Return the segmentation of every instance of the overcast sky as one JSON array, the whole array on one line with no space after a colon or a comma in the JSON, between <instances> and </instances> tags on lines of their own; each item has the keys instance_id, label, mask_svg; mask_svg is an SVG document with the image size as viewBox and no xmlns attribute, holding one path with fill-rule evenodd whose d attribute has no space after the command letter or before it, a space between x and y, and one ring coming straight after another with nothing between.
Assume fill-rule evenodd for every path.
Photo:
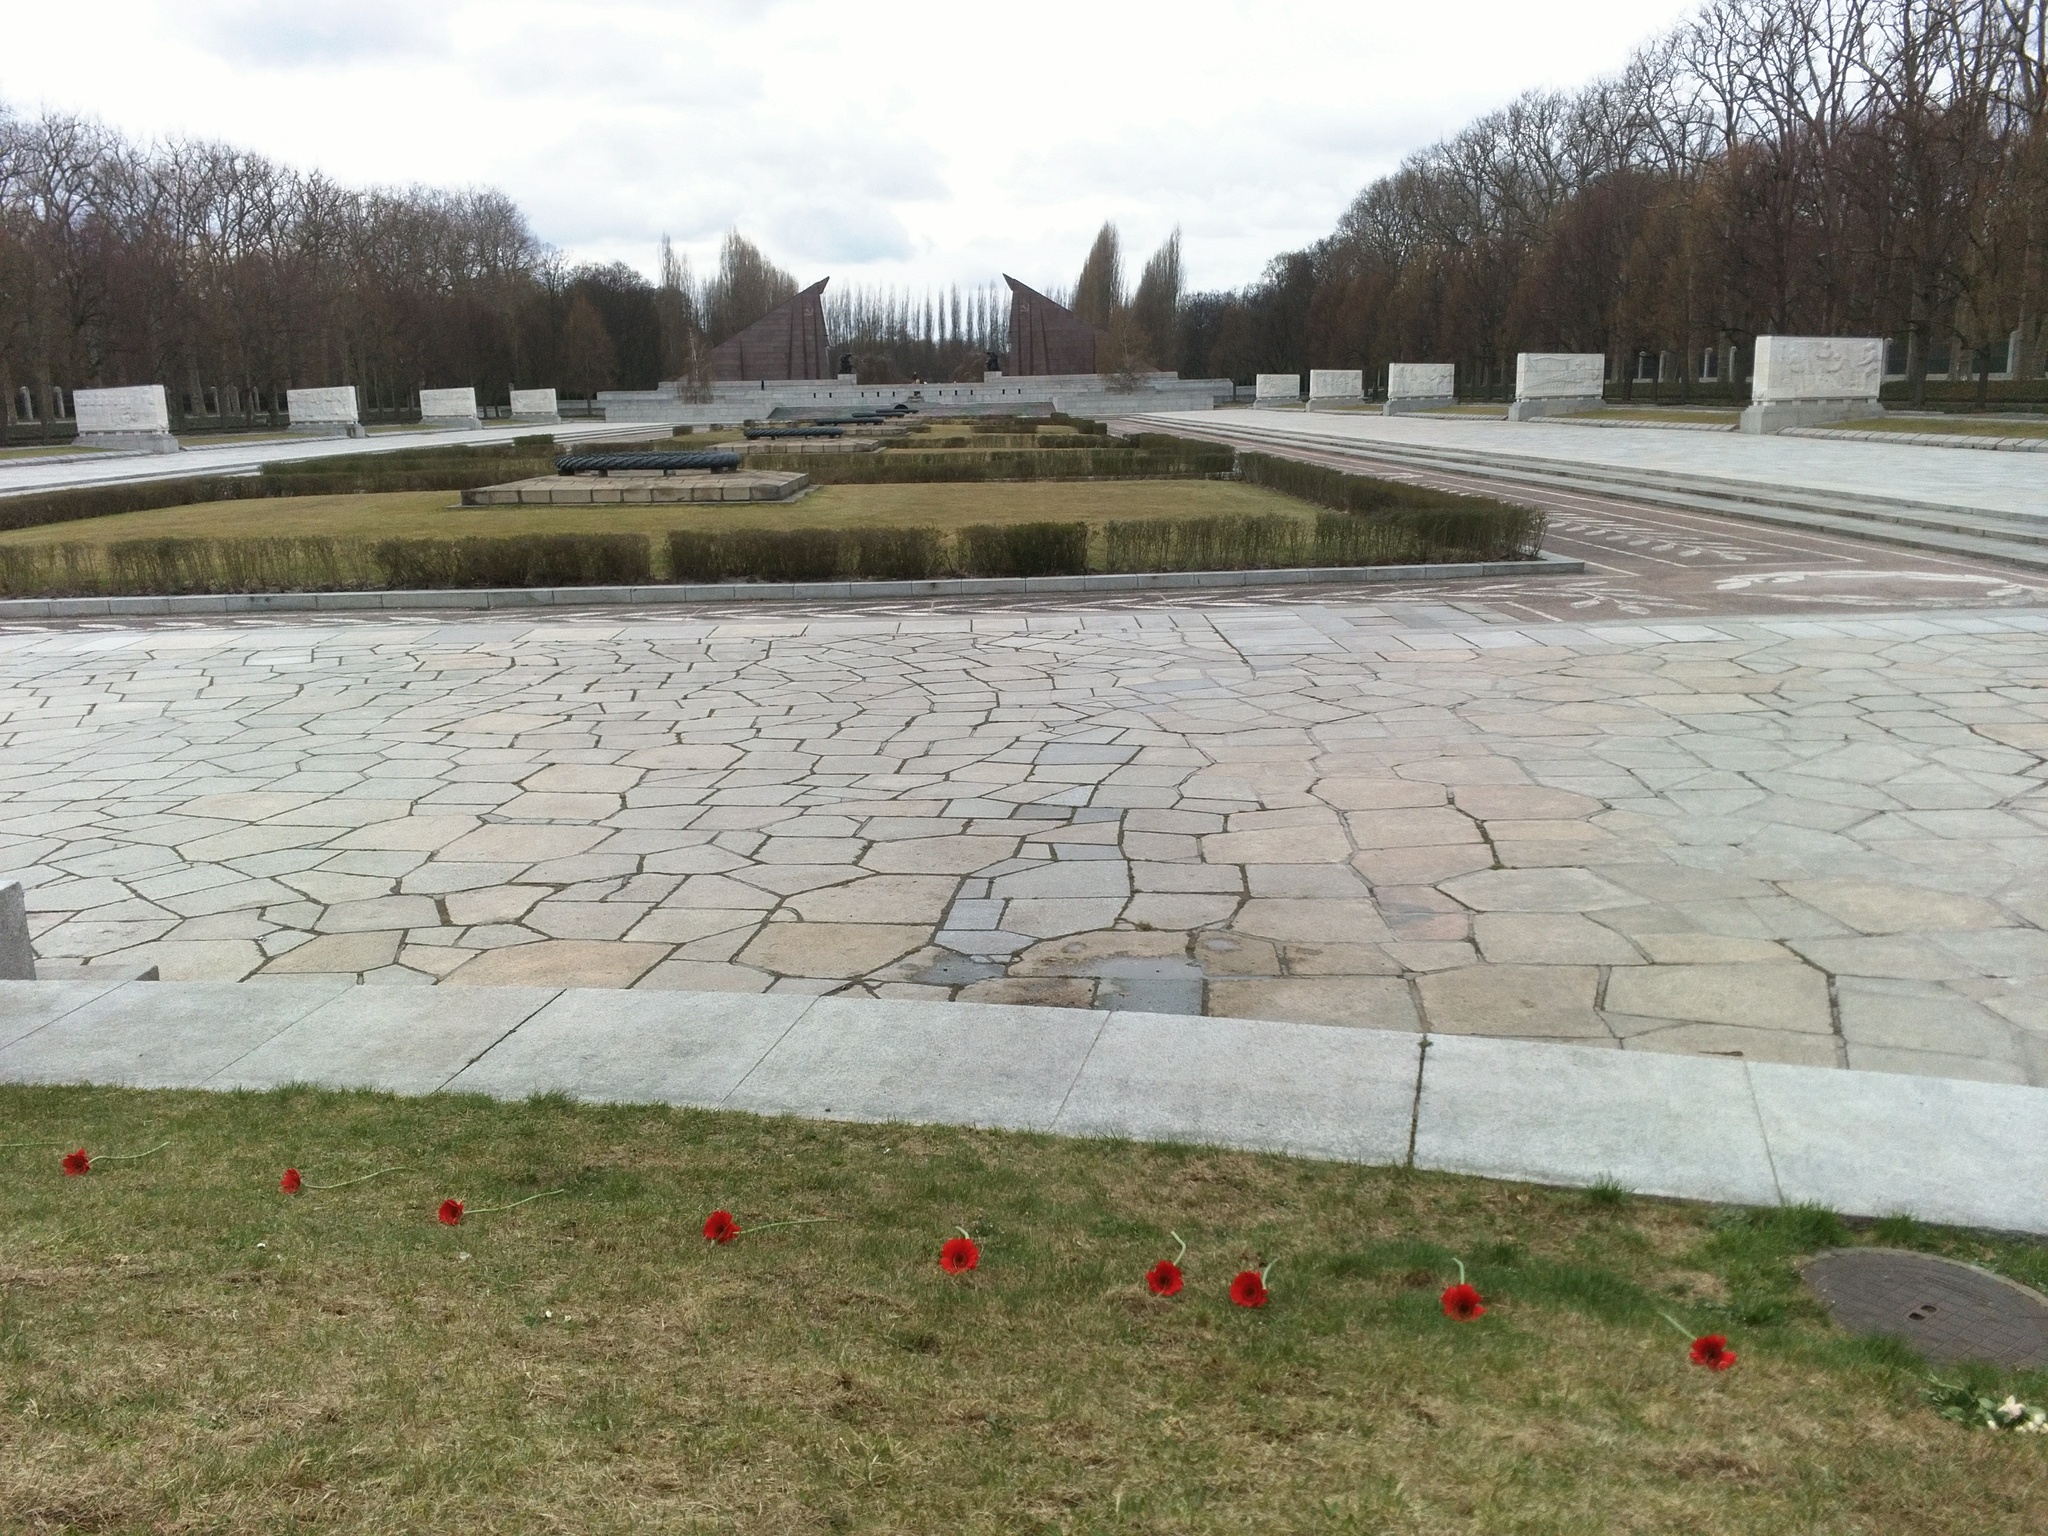
<instances>
[{"instance_id":1,"label":"overcast sky","mask_svg":"<svg viewBox=\"0 0 2048 1536\"><path fill-rule=\"evenodd\" d=\"M1234 286L1254 278L1271 255L1321 237L1361 186L1419 148L1529 87L1572 87L1621 64L1630 49L1692 9L1692 0L1408 0L946 4L898 0L94 0L87 5L15 0L0 38L0 101L93 114L131 134L215 137L354 184L492 185L517 199L539 236L577 259L623 260L652 274L659 237L668 232L702 271L724 230L736 225L805 281L977 284L1006 271L1036 285L1070 283L1100 222L1118 220L1131 268L1178 223L1192 287Z\"/></svg>"}]
</instances>

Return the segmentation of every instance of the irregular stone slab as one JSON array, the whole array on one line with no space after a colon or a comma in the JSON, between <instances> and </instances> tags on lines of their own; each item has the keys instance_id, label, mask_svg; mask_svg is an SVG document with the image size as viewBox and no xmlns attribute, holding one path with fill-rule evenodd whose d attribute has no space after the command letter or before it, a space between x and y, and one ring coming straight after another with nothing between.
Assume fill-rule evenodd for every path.
<instances>
[{"instance_id":1,"label":"irregular stone slab","mask_svg":"<svg viewBox=\"0 0 2048 1536\"><path fill-rule=\"evenodd\" d=\"M1586 912L1639 904L1639 898L1586 869L1566 867L1545 869L1485 870L1443 881L1440 889L1477 911L1562 912Z\"/></svg>"},{"instance_id":2,"label":"irregular stone slab","mask_svg":"<svg viewBox=\"0 0 2048 1536\"><path fill-rule=\"evenodd\" d=\"M1907 887L1848 880L1806 881L1784 881L1781 888L1789 895L1866 934L1922 933L1937 930L1982 929L2010 926L2013 920L1989 902L1965 895L1919 887Z\"/></svg>"},{"instance_id":3,"label":"irregular stone slab","mask_svg":"<svg viewBox=\"0 0 2048 1536\"><path fill-rule=\"evenodd\" d=\"M1612 1037L1594 1009L1600 972L1591 967L1488 965L1426 975L1417 982L1428 1030L1458 1034L1608 1040Z\"/></svg>"},{"instance_id":4,"label":"irregular stone slab","mask_svg":"<svg viewBox=\"0 0 2048 1536\"><path fill-rule=\"evenodd\" d=\"M1276 1151L1292 1147L1302 1154L1380 1164L1405 1160L1419 1053L1415 1038L1391 1033L1118 1013L1109 1016L1053 1127L1059 1134L1157 1139Z\"/></svg>"},{"instance_id":5,"label":"irregular stone slab","mask_svg":"<svg viewBox=\"0 0 2048 1536\"><path fill-rule=\"evenodd\" d=\"M1644 963L1642 956L1626 938L1577 914L1492 912L1479 914L1473 921L1473 937L1486 961L1497 963L1601 965L1635 965Z\"/></svg>"},{"instance_id":6,"label":"irregular stone slab","mask_svg":"<svg viewBox=\"0 0 2048 1536\"><path fill-rule=\"evenodd\" d=\"M662 1103L712 1108L720 1104L811 1005L811 999L786 996L758 997L729 992L693 996L668 992L570 992L559 995L454 1077L447 1090L481 1092L510 1100L545 1091L562 1091L578 1099L622 1103Z\"/></svg>"},{"instance_id":7,"label":"irregular stone slab","mask_svg":"<svg viewBox=\"0 0 2048 1536\"><path fill-rule=\"evenodd\" d=\"M315 974L358 975L393 963L402 936L398 931L326 935L312 939L268 961L263 968L264 974L275 976L311 975Z\"/></svg>"},{"instance_id":8,"label":"irregular stone slab","mask_svg":"<svg viewBox=\"0 0 2048 1536\"><path fill-rule=\"evenodd\" d=\"M1635 1055L1496 1040L1430 1036L1416 1121L1416 1167L1585 1187L1606 1179L1638 1193L1769 1206L1780 1203L1769 1147L1743 1087L1740 1066L1673 1055Z\"/></svg>"},{"instance_id":9,"label":"irregular stone slab","mask_svg":"<svg viewBox=\"0 0 2048 1536\"><path fill-rule=\"evenodd\" d=\"M232 983L185 983L131 982L72 1009L0 1051L0 1079L17 1082L92 1082L137 1087L198 1087L342 992L346 981L253 987Z\"/></svg>"},{"instance_id":10,"label":"irregular stone slab","mask_svg":"<svg viewBox=\"0 0 2048 1536\"><path fill-rule=\"evenodd\" d=\"M956 1124L1049 1131L1107 1015L1073 1010L1008 1008L975 1004L891 1002L885 1010L872 1004L824 997L805 1014L726 1101L730 1108L821 1118Z\"/></svg>"},{"instance_id":11,"label":"irregular stone slab","mask_svg":"<svg viewBox=\"0 0 2048 1536\"><path fill-rule=\"evenodd\" d=\"M866 975L913 951L928 940L930 930L921 926L845 923L766 923L738 957L745 963L779 975L830 978L847 978Z\"/></svg>"},{"instance_id":12,"label":"irregular stone slab","mask_svg":"<svg viewBox=\"0 0 2048 1536\"><path fill-rule=\"evenodd\" d=\"M1282 1020L1329 1026L1360 1027L1411 1032L1419 1030L1420 1022L1407 984L1393 976L1349 975L1217 980L1209 983L1209 1012L1216 1016Z\"/></svg>"},{"instance_id":13,"label":"irregular stone slab","mask_svg":"<svg viewBox=\"0 0 2048 1536\"><path fill-rule=\"evenodd\" d=\"M446 986L503 988L542 985L567 985L581 987L627 987L668 954L665 945L591 940L546 940L490 950L469 961L443 979Z\"/></svg>"},{"instance_id":14,"label":"irregular stone slab","mask_svg":"<svg viewBox=\"0 0 2048 1536\"><path fill-rule=\"evenodd\" d=\"M1605 1002L1608 1009L1623 1013L1691 1022L1717 1023L1823 1034L1833 1031L1826 978L1811 967L1795 964L1747 964L1739 965L1667 965L1616 971L1609 981Z\"/></svg>"},{"instance_id":15,"label":"irregular stone slab","mask_svg":"<svg viewBox=\"0 0 2048 1536\"><path fill-rule=\"evenodd\" d=\"M1838 1325L1855 1334L1897 1337L1934 1364L1980 1361L2012 1369L2048 1369L2048 1298L2022 1284L1977 1267L1941 1257L1888 1248L1834 1249L1807 1261L1800 1270Z\"/></svg>"}]
</instances>

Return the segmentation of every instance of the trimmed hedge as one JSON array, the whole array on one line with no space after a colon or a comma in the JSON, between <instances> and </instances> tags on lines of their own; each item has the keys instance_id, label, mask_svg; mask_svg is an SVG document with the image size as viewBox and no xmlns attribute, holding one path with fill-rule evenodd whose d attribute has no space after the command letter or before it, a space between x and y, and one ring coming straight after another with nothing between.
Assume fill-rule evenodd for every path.
<instances>
[{"instance_id":1,"label":"trimmed hedge","mask_svg":"<svg viewBox=\"0 0 2048 1536\"><path fill-rule=\"evenodd\" d=\"M972 577L1025 577L1082 574L1088 571L1089 525L1084 522L1037 521L1024 523L971 525L958 530L955 540L956 556L963 574Z\"/></svg>"},{"instance_id":2,"label":"trimmed hedge","mask_svg":"<svg viewBox=\"0 0 2048 1536\"><path fill-rule=\"evenodd\" d=\"M1487 497L1469 496L1344 472L1314 464L1252 452L1237 455L1239 474L1245 482L1273 489L1385 527L1378 530L1334 531L1326 537L1339 545L1349 537L1362 550L1401 547L1413 553L1357 560L1332 560L1332 564L1531 559L1539 552L1546 519L1540 510Z\"/></svg>"},{"instance_id":3,"label":"trimmed hedge","mask_svg":"<svg viewBox=\"0 0 2048 1536\"><path fill-rule=\"evenodd\" d=\"M645 585L652 580L649 539L643 534L576 533L446 539L394 539L377 542L371 551L380 571L382 586L399 589L435 589L596 585Z\"/></svg>"},{"instance_id":4,"label":"trimmed hedge","mask_svg":"<svg viewBox=\"0 0 2048 1536\"><path fill-rule=\"evenodd\" d=\"M667 535L671 576L677 582L712 583L740 580L795 582L926 579L946 573L947 565L944 535L933 527L751 529L708 532L677 530Z\"/></svg>"}]
</instances>

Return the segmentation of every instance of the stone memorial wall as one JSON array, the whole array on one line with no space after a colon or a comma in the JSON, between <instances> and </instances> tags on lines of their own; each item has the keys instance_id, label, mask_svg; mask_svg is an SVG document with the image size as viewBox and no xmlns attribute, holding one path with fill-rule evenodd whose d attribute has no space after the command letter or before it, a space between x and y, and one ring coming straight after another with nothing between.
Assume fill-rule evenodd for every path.
<instances>
[{"instance_id":1,"label":"stone memorial wall","mask_svg":"<svg viewBox=\"0 0 2048 1536\"><path fill-rule=\"evenodd\" d=\"M1389 365L1387 398L1383 405L1383 415L1394 415L1438 409L1455 403L1455 365L1448 363L1393 363Z\"/></svg>"},{"instance_id":2,"label":"stone memorial wall","mask_svg":"<svg viewBox=\"0 0 2048 1536\"><path fill-rule=\"evenodd\" d=\"M365 435L360 423L357 391L353 385L287 390L288 429L295 434L329 436L360 437Z\"/></svg>"},{"instance_id":3,"label":"stone memorial wall","mask_svg":"<svg viewBox=\"0 0 2048 1536\"><path fill-rule=\"evenodd\" d=\"M1271 408L1298 406L1301 402L1301 375L1259 374L1255 376L1254 406Z\"/></svg>"},{"instance_id":4,"label":"stone memorial wall","mask_svg":"<svg viewBox=\"0 0 2048 1536\"><path fill-rule=\"evenodd\" d=\"M1761 336L1756 341L1750 405L1742 414L1741 430L1766 434L1794 427L1878 416L1883 411L1878 399L1885 366L1885 344L1882 339Z\"/></svg>"},{"instance_id":5,"label":"stone memorial wall","mask_svg":"<svg viewBox=\"0 0 2048 1536\"><path fill-rule=\"evenodd\" d=\"M179 444L170 434L167 398L161 384L99 389L77 389L72 395L79 447L139 449L156 452L178 452Z\"/></svg>"},{"instance_id":6,"label":"stone memorial wall","mask_svg":"<svg viewBox=\"0 0 2048 1536\"><path fill-rule=\"evenodd\" d=\"M560 421L557 391L552 388L524 390L512 389L509 394L509 408L513 421L523 423L555 423Z\"/></svg>"},{"instance_id":7,"label":"stone memorial wall","mask_svg":"<svg viewBox=\"0 0 2048 1536\"><path fill-rule=\"evenodd\" d=\"M1528 420L1547 415L1573 414L1602 408L1606 365L1605 354L1544 354L1520 353L1517 358L1515 402L1509 407L1509 420Z\"/></svg>"},{"instance_id":8,"label":"stone memorial wall","mask_svg":"<svg viewBox=\"0 0 2048 1536\"><path fill-rule=\"evenodd\" d=\"M1363 370L1311 370L1309 377L1309 409L1313 410L1319 407L1363 403Z\"/></svg>"},{"instance_id":9,"label":"stone memorial wall","mask_svg":"<svg viewBox=\"0 0 2048 1536\"><path fill-rule=\"evenodd\" d=\"M475 428L481 426L474 387L443 389L424 389L419 392L421 426L443 428Z\"/></svg>"}]
</instances>

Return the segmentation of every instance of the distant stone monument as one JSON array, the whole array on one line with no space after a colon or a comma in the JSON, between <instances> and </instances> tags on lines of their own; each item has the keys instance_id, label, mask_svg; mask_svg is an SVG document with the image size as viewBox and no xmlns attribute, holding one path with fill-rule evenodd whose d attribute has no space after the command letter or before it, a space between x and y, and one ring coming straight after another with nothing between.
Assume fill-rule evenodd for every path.
<instances>
[{"instance_id":1,"label":"distant stone monument","mask_svg":"<svg viewBox=\"0 0 2048 1536\"><path fill-rule=\"evenodd\" d=\"M423 389L419 392L420 424L424 428L476 430L482 425L473 386L433 390Z\"/></svg>"},{"instance_id":2,"label":"distant stone monument","mask_svg":"<svg viewBox=\"0 0 2048 1536\"><path fill-rule=\"evenodd\" d=\"M1310 370L1308 410L1363 403L1363 370Z\"/></svg>"},{"instance_id":3,"label":"distant stone monument","mask_svg":"<svg viewBox=\"0 0 2048 1536\"><path fill-rule=\"evenodd\" d=\"M1301 375L1257 374L1255 378L1254 408L1291 408L1301 404Z\"/></svg>"},{"instance_id":4,"label":"distant stone monument","mask_svg":"<svg viewBox=\"0 0 2048 1536\"><path fill-rule=\"evenodd\" d=\"M852 354L848 353L842 355L839 361L836 382L845 383L858 383L858 377L857 372Z\"/></svg>"},{"instance_id":5,"label":"distant stone monument","mask_svg":"<svg viewBox=\"0 0 2048 1536\"><path fill-rule=\"evenodd\" d=\"M1448 363L1393 363L1389 365L1387 394L1382 413L1389 416L1444 409L1455 404L1455 365Z\"/></svg>"},{"instance_id":6,"label":"distant stone monument","mask_svg":"<svg viewBox=\"0 0 2048 1536\"><path fill-rule=\"evenodd\" d=\"M1792 427L1881 416L1880 392L1885 364L1885 343L1882 339L1761 336L1756 341L1750 405L1741 413L1740 430L1751 433L1773 433Z\"/></svg>"},{"instance_id":7,"label":"distant stone monument","mask_svg":"<svg viewBox=\"0 0 2048 1536\"><path fill-rule=\"evenodd\" d=\"M525 390L513 389L509 391L509 413L513 422L523 424L558 424L560 420L558 396L555 388L539 388Z\"/></svg>"},{"instance_id":8,"label":"distant stone monument","mask_svg":"<svg viewBox=\"0 0 2048 1536\"><path fill-rule=\"evenodd\" d=\"M1100 350L1107 342L1107 333L1081 319L1070 310L1006 274L1004 279L1012 294L1010 326L1010 374L1017 376L1096 374Z\"/></svg>"},{"instance_id":9,"label":"distant stone monument","mask_svg":"<svg viewBox=\"0 0 2048 1536\"><path fill-rule=\"evenodd\" d=\"M141 386L75 390L73 401L79 447L120 449L156 453L179 452L179 442L170 434L166 393L160 383Z\"/></svg>"},{"instance_id":10,"label":"distant stone monument","mask_svg":"<svg viewBox=\"0 0 2048 1536\"><path fill-rule=\"evenodd\" d=\"M1520 353L1517 358L1516 397L1508 412L1508 420L1524 421L1547 416L1585 413L1602 409L1606 364L1605 354L1542 354Z\"/></svg>"},{"instance_id":11,"label":"distant stone monument","mask_svg":"<svg viewBox=\"0 0 2048 1536\"><path fill-rule=\"evenodd\" d=\"M810 380L834 379L821 298L829 277L806 288L745 329L721 342L710 354L711 377L718 382Z\"/></svg>"},{"instance_id":12,"label":"distant stone monument","mask_svg":"<svg viewBox=\"0 0 2048 1536\"><path fill-rule=\"evenodd\" d=\"M288 430L295 435L358 438L366 436L360 421L357 392L354 385L287 390Z\"/></svg>"}]
</instances>

